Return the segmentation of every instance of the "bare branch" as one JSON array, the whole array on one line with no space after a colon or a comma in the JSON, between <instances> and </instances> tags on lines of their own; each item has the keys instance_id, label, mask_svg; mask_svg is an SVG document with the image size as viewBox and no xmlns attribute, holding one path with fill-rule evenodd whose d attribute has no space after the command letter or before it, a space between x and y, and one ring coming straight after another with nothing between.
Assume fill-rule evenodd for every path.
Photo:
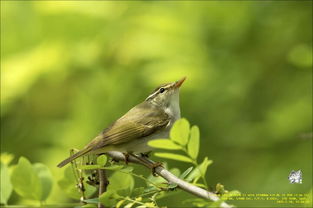
<instances>
[{"instance_id":1,"label":"bare branch","mask_svg":"<svg viewBox=\"0 0 313 208\"><path fill-rule=\"evenodd\" d=\"M199 187L193 185L177 177L163 167L159 166L155 168L155 172L166 180L171 183L177 184L177 186L181 189L194 195L198 197L210 200L214 202L219 201L220 199L216 194L203 189ZM128 159L129 162L140 164L146 166L147 168L151 168L156 163L146 158L141 158L141 160L140 160L135 157L131 155L130 155ZM120 160L124 161L125 157L121 152L111 151L106 154L108 155L116 160ZM224 202L220 203L220 207L225 208L231 208L232 206Z\"/></svg>"}]
</instances>

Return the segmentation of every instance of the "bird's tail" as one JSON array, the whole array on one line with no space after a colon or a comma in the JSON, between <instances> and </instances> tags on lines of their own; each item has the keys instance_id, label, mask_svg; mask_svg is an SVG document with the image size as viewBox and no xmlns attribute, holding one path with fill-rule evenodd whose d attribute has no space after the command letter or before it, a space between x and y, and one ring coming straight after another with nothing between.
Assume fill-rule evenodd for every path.
<instances>
[{"instance_id":1,"label":"bird's tail","mask_svg":"<svg viewBox=\"0 0 313 208\"><path fill-rule=\"evenodd\" d=\"M86 148L84 149L83 149L80 151L72 155L58 164L57 167L61 168L62 167L74 160L81 156L82 156L86 154L90 151L91 151L91 148Z\"/></svg>"}]
</instances>

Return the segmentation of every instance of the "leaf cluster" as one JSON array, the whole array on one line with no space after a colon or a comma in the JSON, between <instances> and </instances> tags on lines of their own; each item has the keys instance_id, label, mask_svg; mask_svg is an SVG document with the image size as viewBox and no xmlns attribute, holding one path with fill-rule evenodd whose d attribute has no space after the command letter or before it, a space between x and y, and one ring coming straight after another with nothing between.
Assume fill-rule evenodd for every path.
<instances>
[{"instance_id":1,"label":"leaf cluster","mask_svg":"<svg viewBox=\"0 0 313 208\"><path fill-rule=\"evenodd\" d=\"M37 163L31 164L28 159L24 157L20 157L17 164L12 166L8 166L13 158L13 156L6 153L2 153L1 156L1 204L7 204L8 200L11 195L13 190L20 196L26 199L33 200L43 203L48 197L51 191L53 183L53 178L51 173L48 167L41 163Z\"/></svg>"}]
</instances>

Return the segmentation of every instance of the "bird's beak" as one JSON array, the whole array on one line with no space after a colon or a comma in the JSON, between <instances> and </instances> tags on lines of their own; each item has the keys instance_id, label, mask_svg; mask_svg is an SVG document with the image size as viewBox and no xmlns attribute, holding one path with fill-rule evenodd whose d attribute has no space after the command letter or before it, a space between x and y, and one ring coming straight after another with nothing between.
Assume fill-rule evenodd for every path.
<instances>
[{"instance_id":1,"label":"bird's beak","mask_svg":"<svg viewBox=\"0 0 313 208\"><path fill-rule=\"evenodd\" d=\"M186 77L184 77L180 80L175 82L174 87L175 88L179 88L183 83L186 79Z\"/></svg>"}]
</instances>

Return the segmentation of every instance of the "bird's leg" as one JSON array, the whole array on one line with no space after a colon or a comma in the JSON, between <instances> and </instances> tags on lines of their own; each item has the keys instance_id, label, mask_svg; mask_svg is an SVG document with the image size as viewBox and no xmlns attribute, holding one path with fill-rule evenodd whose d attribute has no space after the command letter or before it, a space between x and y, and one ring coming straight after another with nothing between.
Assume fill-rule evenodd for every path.
<instances>
[{"instance_id":1,"label":"bird's leg","mask_svg":"<svg viewBox=\"0 0 313 208\"><path fill-rule=\"evenodd\" d=\"M125 158L125 164L128 165L129 159L129 155L130 157L131 153L126 153L128 152L124 153L123 154Z\"/></svg>"},{"instance_id":2,"label":"bird's leg","mask_svg":"<svg viewBox=\"0 0 313 208\"><path fill-rule=\"evenodd\" d=\"M160 162L157 162L153 163L151 170L152 168L152 175L156 177L159 175L156 173L156 168L159 167L163 167L163 164Z\"/></svg>"},{"instance_id":3,"label":"bird's leg","mask_svg":"<svg viewBox=\"0 0 313 208\"><path fill-rule=\"evenodd\" d=\"M132 153L130 153L128 154L136 158L141 161L149 167L152 171L152 175L155 176L159 176L156 173L155 169L160 166L162 167L162 163L161 162L157 162L153 163L150 161L146 159L148 158L144 157L141 157L136 155Z\"/></svg>"}]
</instances>

